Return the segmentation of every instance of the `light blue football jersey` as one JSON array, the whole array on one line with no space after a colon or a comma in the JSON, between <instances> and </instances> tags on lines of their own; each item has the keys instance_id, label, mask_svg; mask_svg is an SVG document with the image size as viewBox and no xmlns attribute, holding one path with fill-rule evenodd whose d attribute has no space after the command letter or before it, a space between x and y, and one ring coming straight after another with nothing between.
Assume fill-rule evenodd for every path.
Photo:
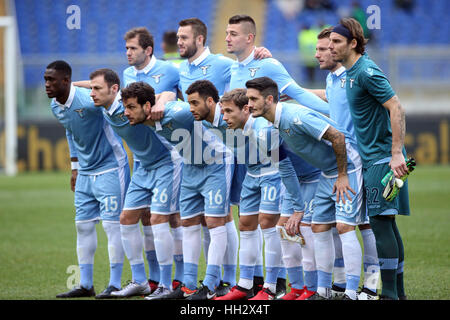
<instances>
[{"instance_id":1,"label":"light blue football jersey","mask_svg":"<svg viewBox=\"0 0 450 320\"><path fill-rule=\"evenodd\" d=\"M187 59L180 64L179 75L180 77L179 88L183 96L185 101L187 101L187 96L185 92L192 83L198 80L209 80L214 84L218 91L220 96L222 96L224 92L228 90L230 79L230 68L233 62L233 60L220 54L211 54L209 48L205 48L205 51L195 60L190 64Z\"/></svg>"},{"instance_id":2,"label":"light blue football jersey","mask_svg":"<svg viewBox=\"0 0 450 320\"><path fill-rule=\"evenodd\" d=\"M158 94L164 91L168 91L177 92L179 80L179 70L172 63L158 59L153 55L148 65L143 70L138 70L133 66L130 67L124 70L123 77L124 87L131 83L141 81L148 83L155 90L155 94Z\"/></svg>"},{"instance_id":3,"label":"light blue football jersey","mask_svg":"<svg viewBox=\"0 0 450 320\"><path fill-rule=\"evenodd\" d=\"M329 114L329 108L327 103L314 94L300 87L290 75L281 63L277 60L273 58L269 58L258 60L254 59L254 52L252 52L248 58L241 62L234 61L231 68L230 90L237 88L246 88L245 83L250 80L265 76L270 78L277 83L279 92L281 94L286 94L301 104L315 110L325 114Z\"/></svg>"},{"instance_id":4,"label":"light blue football jersey","mask_svg":"<svg viewBox=\"0 0 450 320\"><path fill-rule=\"evenodd\" d=\"M188 103L181 101L171 101L165 104L164 116L160 121L155 123L155 126L149 126L173 145L183 158L185 164L199 165L202 166L210 164L233 164L233 157L232 153L223 143L220 138L211 132L204 126L202 121L196 121L190 111L190 107Z\"/></svg>"},{"instance_id":5,"label":"light blue football jersey","mask_svg":"<svg viewBox=\"0 0 450 320\"><path fill-rule=\"evenodd\" d=\"M329 106L330 112L329 116L332 119L342 127L356 139L354 128L346 93L346 71L344 66L335 71L331 72L327 75L326 84L326 95Z\"/></svg>"},{"instance_id":6,"label":"light blue football jersey","mask_svg":"<svg viewBox=\"0 0 450 320\"><path fill-rule=\"evenodd\" d=\"M157 135L154 131L144 124L130 125L128 119L124 114L125 109L120 100L120 93L118 93L114 102L108 110L102 108L104 117L118 135L125 140L129 148L141 163L144 168L149 171L171 163L172 161L172 156L176 159L178 156L172 145L162 137Z\"/></svg>"},{"instance_id":7,"label":"light blue football jersey","mask_svg":"<svg viewBox=\"0 0 450 320\"><path fill-rule=\"evenodd\" d=\"M66 130L66 134L69 146L70 157L78 157L79 167L78 173L82 174L98 174L111 169L122 167L128 164L127 156L120 138L105 120L101 108L95 106L90 96L90 90L71 85L70 93L68 99L65 104L58 103L56 99L52 99L51 108L54 115Z\"/></svg>"},{"instance_id":8,"label":"light blue football jersey","mask_svg":"<svg viewBox=\"0 0 450 320\"><path fill-rule=\"evenodd\" d=\"M347 170L350 171L361 167L361 160L356 149L356 143L349 133L340 127L337 123L325 116L317 112L306 107L288 103L277 103L274 126L279 129L280 135L289 146L291 150L311 165L321 170L327 176L337 176L337 164L335 154L330 142L322 139L323 135L331 125L345 135L347 150Z\"/></svg>"}]
</instances>

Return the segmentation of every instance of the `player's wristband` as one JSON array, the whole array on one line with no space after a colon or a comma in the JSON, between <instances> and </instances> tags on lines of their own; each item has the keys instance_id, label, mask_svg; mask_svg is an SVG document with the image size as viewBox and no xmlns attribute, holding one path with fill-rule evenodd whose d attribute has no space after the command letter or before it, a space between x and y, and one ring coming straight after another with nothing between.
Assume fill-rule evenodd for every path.
<instances>
[{"instance_id":1,"label":"player's wristband","mask_svg":"<svg viewBox=\"0 0 450 320\"><path fill-rule=\"evenodd\" d=\"M79 168L79 163L77 160L76 162L72 161L71 164L71 170L78 170Z\"/></svg>"}]
</instances>

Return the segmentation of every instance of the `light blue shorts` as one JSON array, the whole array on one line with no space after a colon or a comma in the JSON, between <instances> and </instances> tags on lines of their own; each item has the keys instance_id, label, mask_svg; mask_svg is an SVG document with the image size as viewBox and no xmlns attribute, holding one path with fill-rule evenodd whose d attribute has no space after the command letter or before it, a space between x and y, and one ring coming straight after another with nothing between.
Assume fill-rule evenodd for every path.
<instances>
[{"instance_id":1,"label":"light blue shorts","mask_svg":"<svg viewBox=\"0 0 450 320\"><path fill-rule=\"evenodd\" d=\"M363 205L363 182L361 169L357 169L348 174L350 186L356 193L356 195L349 191L352 198L350 202L347 198L345 204L341 201L336 204L336 194L332 192L334 184L337 178L326 177L321 174L314 201L312 221L313 224L321 224L342 223L355 226L364 223L367 219Z\"/></svg>"},{"instance_id":2,"label":"light blue shorts","mask_svg":"<svg viewBox=\"0 0 450 320\"><path fill-rule=\"evenodd\" d=\"M251 215L256 215L260 213L273 214L280 214L281 206L281 191L280 193L281 181L280 177L278 173L275 174L266 175L259 177L255 177L248 174L245 177L243 184L241 193L240 212L240 216Z\"/></svg>"},{"instance_id":3,"label":"light blue shorts","mask_svg":"<svg viewBox=\"0 0 450 320\"><path fill-rule=\"evenodd\" d=\"M230 190L233 172L234 168L234 164L220 164L196 165L184 164L182 178L180 194L180 213L181 219L188 219L202 214L212 217L227 217L230 207Z\"/></svg>"},{"instance_id":4,"label":"light blue shorts","mask_svg":"<svg viewBox=\"0 0 450 320\"><path fill-rule=\"evenodd\" d=\"M182 164L179 160L178 162L165 165L153 170L147 171L143 166L139 165L133 173L130 184L125 199L124 210L134 210L151 207L151 213L165 215L167 215L179 212L179 197L182 168Z\"/></svg>"},{"instance_id":5,"label":"light blue shorts","mask_svg":"<svg viewBox=\"0 0 450 320\"><path fill-rule=\"evenodd\" d=\"M306 182L299 181L301 194L304 201L304 214L301 222L307 224L311 224L314 207L314 199L318 184L319 180L314 180ZM282 205L281 216L285 217L289 217L294 213L293 204L293 199L289 193L285 192L282 198Z\"/></svg>"},{"instance_id":6,"label":"light blue shorts","mask_svg":"<svg viewBox=\"0 0 450 320\"><path fill-rule=\"evenodd\" d=\"M75 189L75 206L76 210L75 221L79 222L100 220L111 221L118 221L123 207L125 195L130 181L130 170L128 164L123 167L96 175L92 175L78 174Z\"/></svg>"}]
</instances>

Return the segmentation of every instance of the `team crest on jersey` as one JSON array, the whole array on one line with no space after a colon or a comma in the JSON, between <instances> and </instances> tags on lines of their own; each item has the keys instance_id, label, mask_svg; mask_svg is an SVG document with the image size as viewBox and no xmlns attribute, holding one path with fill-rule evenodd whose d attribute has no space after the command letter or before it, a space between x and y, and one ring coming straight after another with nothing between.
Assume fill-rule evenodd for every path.
<instances>
[{"instance_id":1,"label":"team crest on jersey","mask_svg":"<svg viewBox=\"0 0 450 320\"><path fill-rule=\"evenodd\" d=\"M204 65L206 66L202 66L200 67L204 76L205 74L206 76L208 69L211 65Z\"/></svg>"},{"instance_id":2,"label":"team crest on jersey","mask_svg":"<svg viewBox=\"0 0 450 320\"><path fill-rule=\"evenodd\" d=\"M284 130L288 136L289 134L290 136L290 129L288 128L289 129L284 129Z\"/></svg>"},{"instance_id":3,"label":"team crest on jersey","mask_svg":"<svg viewBox=\"0 0 450 320\"><path fill-rule=\"evenodd\" d=\"M250 72L250 76L253 77L256 75L256 71L260 69L259 67L255 68L248 68L248 69Z\"/></svg>"},{"instance_id":4,"label":"team crest on jersey","mask_svg":"<svg viewBox=\"0 0 450 320\"><path fill-rule=\"evenodd\" d=\"M341 88L344 88L345 86L346 80L347 79L343 78L339 80L341 80Z\"/></svg>"},{"instance_id":5,"label":"team crest on jersey","mask_svg":"<svg viewBox=\"0 0 450 320\"><path fill-rule=\"evenodd\" d=\"M354 87L353 86L353 82L356 80L354 79L350 79L350 88Z\"/></svg>"},{"instance_id":6,"label":"team crest on jersey","mask_svg":"<svg viewBox=\"0 0 450 320\"><path fill-rule=\"evenodd\" d=\"M160 83L160 78L165 74L156 74L158 75L154 75L150 77L154 78L155 83L158 84Z\"/></svg>"},{"instance_id":7,"label":"team crest on jersey","mask_svg":"<svg viewBox=\"0 0 450 320\"><path fill-rule=\"evenodd\" d=\"M79 114L80 118L84 118L84 114L83 113L84 109L83 108L79 109L73 110Z\"/></svg>"}]
</instances>

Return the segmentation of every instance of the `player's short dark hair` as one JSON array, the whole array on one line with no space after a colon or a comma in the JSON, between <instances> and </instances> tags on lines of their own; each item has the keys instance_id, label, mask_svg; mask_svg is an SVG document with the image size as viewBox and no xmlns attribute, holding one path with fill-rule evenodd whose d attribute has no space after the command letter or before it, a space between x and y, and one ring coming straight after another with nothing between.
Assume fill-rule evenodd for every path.
<instances>
[{"instance_id":1,"label":"player's short dark hair","mask_svg":"<svg viewBox=\"0 0 450 320\"><path fill-rule=\"evenodd\" d=\"M217 89L214 85L213 83L208 80L199 80L194 82L189 86L185 92L188 95L192 94L197 92L202 98L206 100L208 97L212 97L215 103L219 102L219 94Z\"/></svg>"},{"instance_id":2,"label":"player's short dark hair","mask_svg":"<svg viewBox=\"0 0 450 320\"><path fill-rule=\"evenodd\" d=\"M65 61L61 60L57 60L52 62L45 68L48 69L52 69L57 71L63 74L64 76L69 78L70 79L71 79L72 71L71 66Z\"/></svg>"},{"instance_id":3,"label":"player's short dark hair","mask_svg":"<svg viewBox=\"0 0 450 320\"><path fill-rule=\"evenodd\" d=\"M191 26L192 29L194 33L194 37L201 35L203 36L203 45L207 44L206 43L207 35L207 28L206 24L201 21L200 19L196 18L190 18L179 21L179 25L180 27Z\"/></svg>"},{"instance_id":4,"label":"player's short dark hair","mask_svg":"<svg viewBox=\"0 0 450 320\"><path fill-rule=\"evenodd\" d=\"M227 92L221 97L220 102L233 102L241 111L244 107L244 106L248 104L248 98L246 95L246 91L248 90L241 88L237 88Z\"/></svg>"},{"instance_id":5,"label":"player's short dark hair","mask_svg":"<svg viewBox=\"0 0 450 320\"><path fill-rule=\"evenodd\" d=\"M167 30L169 31L164 32L163 37L163 41L168 49L175 50L177 49L177 35L176 31L171 30Z\"/></svg>"},{"instance_id":6,"label":"player's short dark hair","mask_svg":"<svg viewBox=\"0 0 450 320\"><path fill-rule=\"evenodd\" d=\"M131 83L126 87L121 90L121 96L122 100L126 100L130 98L136 98L138 103L142 106L148 101L152 107L155 103L155 92L152 86L145 82L141 81Z\"/></svg>"},{"instance_id":7,"label":"player's short dark hair","mask_svg":"<svg viewBox=\"0 0 450 320\"><path fill-rule=\"evenodd\" d=\"M317 38L319 39L322 39L329 38L331 33L333 29L333 27L328 27L321 30L322 31L318 34Z\"/></svg>"},{"instance_id":8,"label":"player's short dark hair","mask_svg":"<svg viewBox=\"0 0 450 320\"><path fill-rule=\"evenodd\" d=\"M106 68L102 68L94 71L90 74L90 80L102 75L109 88L116 84L120 87L120 79L116 72L110 69Z\"/></svg>"},{"instance_id":9,"label":"player's short dark hair","mask_svg":"<svg viewBox=\"0 0 450 320\"><path fill-rule=\"evenodd\" d=\"M247 89L254 89L259 91L264 98L265 98L270 95L273 96L273 100L276 104L278 101L278 84L268 77L260 77L247 81L245 85L246 85Z\"/></svg>"},{"instance_id":10,"label":"player's short dark hair","mask_svg":"<svg viewBox=\"0 0 450 320\"><path fill-rule=\"evenodd\" d=\"M349 30L352 37L354 39L357 41L357 46L356 44L355 50L357 53L362 54L365 52L365 45L367 44L368 40L364 37L364 33L363 29L361 25L356 19L352 18L343 18L339 21L339 25L340 24ZM353 39L347 39L348 44Z\"/></svg>"},{"instance_id":11,"label":"player's short dark hair","mask_svg":"<svg viewBox=\"0 0 450 320\"><path fill-rule=\"evenodd\" d=\"M235 15L228 19L228 24L233 24L248 23L249 25L248 32L253 34L256 35L256 24L253 18L247 15Z\"/></svg>"},{"instance_id":12,"label":"player's short dark hair","mask_svg":"<svg viewBox=\"0 0 450 320\"><path fill-rule=\"evenodd\" d=\"M144 49L148 47L150 47L154 48L154 39L152 35L146 27L137 27L127 31L124 37L125 41L138 37L138 42L140 46Z\"/></svg>"}]
</instances>

